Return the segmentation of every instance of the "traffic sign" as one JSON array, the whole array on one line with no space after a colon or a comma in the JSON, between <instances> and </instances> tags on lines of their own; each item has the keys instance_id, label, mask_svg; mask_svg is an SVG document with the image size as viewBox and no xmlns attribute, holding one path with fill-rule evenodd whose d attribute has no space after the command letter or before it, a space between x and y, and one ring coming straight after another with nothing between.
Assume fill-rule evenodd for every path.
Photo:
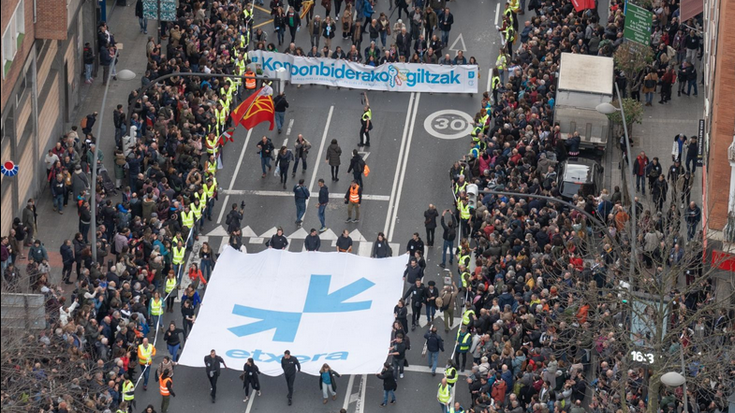
<instances>
[{"instance_id":1,"label":"traffic sign","mask_svg":"<svg viewBox=\"0 0 735 413\"><path fill-rule=\"evenodd\" d=\"M630 2L627 2L624 31L624 38L631 41L647 46L650 44L650 39L652 23L652 13L644 8L636 5Z\"/></svg>"},{"instance_id":2,"label":"traffic sign","mask_svg":"<svg viewBox=\"0 0 735 413\"><path fill-rule=\"evenodd\" d=\"M472 130L473 122L473 118L465 112L452 109L445 109L433 113L426 118L424 122L424 128L429 134L440 139L444 139L451 140L463 138L468 136Z\"/></svg>"}]
</instances>

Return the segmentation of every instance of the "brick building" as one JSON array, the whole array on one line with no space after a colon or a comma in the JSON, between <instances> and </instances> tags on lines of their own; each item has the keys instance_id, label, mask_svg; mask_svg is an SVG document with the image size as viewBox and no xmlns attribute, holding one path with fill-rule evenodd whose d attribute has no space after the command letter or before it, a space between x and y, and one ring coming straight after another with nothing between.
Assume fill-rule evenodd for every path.
<instances>
[{"instance_id":1,"label":"brick building","mask_svg":"<svg viewBox=\"0 0 735 413\"><path fill-rule=\"evenodd\" d=\"M722 270L724 279L735 284L735 27L732 23L735 19L735 2L728 0L704 0L705 40L704 62L705 100L704 154L705 164L703 170L703 224L708 244L708 259Z\"/></svg>"},{"instance_id":2,"label":"brick building","mask_svg":"<svg viewBox=\"0 0 735 413\"><path fill-rule=\"evenodd\" d=\"M38 195L47 188L43 158L64 131L66 122L79 120L71 118L80 102L80 91L84 81L81 75L83 69L82 54L84 42L94 43L96 28L97 0L2 0L1 11L2 42L1 119L1 162L13 161L19 168L18 176L10 178L1 176L1 233L5 235L27 199Z\"/></svg>"}]
</instances>

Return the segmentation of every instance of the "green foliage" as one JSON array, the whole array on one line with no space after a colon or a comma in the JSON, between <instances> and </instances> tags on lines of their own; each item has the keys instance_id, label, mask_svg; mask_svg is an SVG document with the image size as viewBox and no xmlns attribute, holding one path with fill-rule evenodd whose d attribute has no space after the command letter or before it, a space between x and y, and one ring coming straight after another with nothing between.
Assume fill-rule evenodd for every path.
<instances>
[{"instance_id":1,"label":"green foliage","mask_svg":"<svg viewBox=\"0 0 735 413\"><path fill-rule=\"evenodd\" d=\"M641 123L644 110L643 104L635 99L625 98L623 101L623 110L625 114L625 120L629 129L631 128L634 123ZM620 111L616 111L607 115L610 121L617 125L622 126L622 119ZM617 101L612 102L613 106L619 108L621 104Z\"/></svg>"},{"instance_id":2,"label":"green foliage","mask_svg":"<svg viewBox=\"0 0 735 413\"><path fill-rule=\"evenodd\" d=\"M633 79L640 71L653 62L654 55L651 48L631 41L624 41L617 49L614 54L614 61L617 68L624 71L631 84Z\"/></svg>"}]
</instances>

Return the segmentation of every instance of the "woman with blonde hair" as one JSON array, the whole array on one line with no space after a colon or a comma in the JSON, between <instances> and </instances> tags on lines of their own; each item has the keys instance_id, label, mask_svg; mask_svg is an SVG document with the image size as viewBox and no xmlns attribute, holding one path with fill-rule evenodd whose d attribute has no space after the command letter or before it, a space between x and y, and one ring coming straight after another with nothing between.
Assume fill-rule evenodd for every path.
<instances>
[{"instance_id":1,"label":"woman with blonde hair","mask_svg":"<svg viewBox=\"0 0 735 413\"><path fill-rule=\"evenodd\" d=\"M337 390L336 381L336 377L340 377L341 375L335 371L331 369L329 365L325 363L320 370L320 378L319 385L322 392L323 398L323 402L325 405L328 401L328 397L331 393L332 397L332 401L337 399L336 388Z\"/></svg>"}]
</instances>

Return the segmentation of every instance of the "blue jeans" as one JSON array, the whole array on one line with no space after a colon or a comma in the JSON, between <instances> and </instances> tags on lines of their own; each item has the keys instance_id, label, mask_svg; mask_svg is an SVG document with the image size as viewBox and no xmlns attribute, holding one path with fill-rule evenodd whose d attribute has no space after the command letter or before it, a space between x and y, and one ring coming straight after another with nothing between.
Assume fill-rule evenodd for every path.
<instances>
[{"instance_id":1,"label":"blue jeans","mask_svg":"<svg viewBox=\"0 0 735 413\"><path fill-rule=\"evenodd\" d=\"M446 260L447 250L449 251L450 259L450 265L453 264L454 255L453 242L451 241L445 240L443 241L442 252L442 265L446 265Z\"/></svg>"},{"instance_id":2,"label":"blue jeans","mask_svg":"<svg viewBox=\"0 0 735 413\"><path fill-rule=\"evenodd\" d=\"M143 17L141 17L140 16L139 21L140 30L147 33L147 19Z\"/></svg>"},{"instance_id":3,"label":"blue jeans","mask_svg":"<svg viewBox=\"0 0 735 413\"><path fill-rule=\"evenodd\" d=\"M148 366L143 366L142 365L143 369L142 373L144 378L144 383L143 383L146 388L148 383L150 372L151 367L150 365Z\"/></svg>"},{"instance_id":4,"label":"blue jeans","mask_svg":"<svg viewBox=\"0 0 735 413\"><path fill-rule=\"evenodd\" d=\"M200 270L201 268L202 275L207 282L209 282L209 277L211 276L212 266L211 260L206 259L202 259L200 262Z\"/></svg>"},{"instance_id":5,"label":"blue jeans","mask_svg":"<svg viewBox=\"0 0 735 413\"><path fill-rule=\"evenodd\" d=\"M156 330L158 326L163 327L162 319L162 315L151 315L152 327L151 325L152 330Z\"/></svg>"},{"instance_id":6,"label":"blue jeans","mask_svg":"<svg viewBox=\"0 0 735 413\"><path fill-rule=\"evenodd\" d=\"M440 403L442 413L448 413L448 409L447 405Z\"/></svg>"},{"instance_id":7,"label":"blue jeans","mask_svg":"<svg viewBox=\"0 0 735 413\"><path fill-rule=\"evenodd\" d=\"M697 83L697 79L695 78L693 79L689 79L688 81L687 94L688 96L691 92L692 86L694 89L694 95L696 95L698 94Z\"/></svg>"},{"instance_id":8,"label":"blue jeans","mask_svg":"<svg viewBox=\"0 0 735 413\"><path fill-rule=\"evenodd\" d=\"M652 101L654 93L652 92L646 92L645 95L645 100L647 104L652 103Z\"/></svg>"},{"instance_id":9,"label":"blue jeans","mask_svg":"<svg viewBox=\"0 0 735 413\"><path fill-rule=\"evenodd\" d=\"M396 400L394 390L383 390L383 404L386 405L387 405L389 396L391 397L391 402L395 402Z\"/></svg>"},{"instance_id":10,"label":"blue jeans","mask_svg":"<svg viewBox=\"0 0 735 413\"><path fill-rule=\"evenodd\" d=\"M380 39L383 47L385 48L386 46L387 35L387 31L381 31L380 34Z\"/></svg>"},{"instance_id":11,"label":"blue jeans","mask_svg":"<svg viewBox=\"0 0 735 413\"><path fill-rule=\"evenodd\" d=\"M443 45L447 45L448 43L449 35L449 31L446 31L442 30L441 39Z\"/></svg>"},{"instance_id":12,"label":"blue jeans","mask_svg":"<svg viewBox=\"0 0 735 413\"><path fill-rule=\"evenodd\" d=\"M646 181L645 176L641 175L636 175L636 191L641 190L643 194L644 196L646 192Z\"/></svg>"},{"instance_id":13,"label":"blue jeans","mask_svg":"<svg viewBox=\"0 0 735 413\"><path fill-rule=\"evenodd\" d=\"M63 210L63 198L64 198L63 194L59 194L59 195L54 196L53 201L54 205L58 210L60 212L64 211Z\"/></svg>"},{"instance_id":14,"label":"blue jeans","mask_svg":"<svg viewBox=\"0 0 735 413\"><path fill-rule=\"evenodd\" d=\"M306 201L305 199L296 200L297 221L301 222L306 211Z\"/></svg>"},{"instance_id":15,"label":"blue jeans","mask_svg":"<svg viewBox=\"0 0 735 413\"><path fill-rule=\"evenodd\" d=\"M93 64L85 64L85 79L86 81L90 81L92 80Z\"/></svg>"},{"instance_id":16,"label":"blue jeans","mask_svg":"<svg viewBox=\"0 0 735 413\"><path fill-rule=\"evenodd\" d=\"M435 316L436 310L436 306L434 305L428 305L427 303L426 308L426 312L427 318L429 323L432 322Z\"/></svg>"},{"instance_id":17,"label":"blue jeans","mask_svg":"<svg viewBox=\"0 0 735 413\"><path fill-rule=\"evenodd\" d=\"M181 279L183 274L183 271L181 271L182 265L183 264L173 264L173 270L177 280L177 284L180 283L181 283Z\"/></svg>"},{"instance_id":18,"label":"blue jeans","mask_svg":"<svg viewBox=\"0 0 735 413\"><path fill-rule=\"evenodd\" d=\"M439 354L439 352L428 352L428 360L429 366L431 369L432 373L435 373L437 366Z\"/></svg>"},{"instance_id":19,"label":"blue jeans","mask_svg":"<svg viewBox=\"0 0 735 413\"><path fill-rule=\"evenodd\" d=\"M178 351L180 347L180 343L175 345L167 345L168 350L171 357L172 361L177 362L178 360Z\"/></svg>"},{"instance_id":20,"label":"blue jeans","mask_svg":"<svg viewBox=\"0 0 735 413\"><path fill-rule=\"evenodd\" d=\"M261 155L261 161L262 173L265 174L267 173L267 168L270 169L271 167L271 158L269 157L262 157Z\"/></svg>"},{"instance_id":21,"label":"blue jeans","mask_svg":"<svg viewBox=\"0 0 735 413\"><path fill-rule=\"evenodd\" d=\"M321 224L321 228L326 228L325 219L325 211L327 204L320 204L318 208L318 214L319 220Z\"/></svg>"},{"instance_id":22,"label":"blue jeans","mask_svg":"<svg viewBox=\"0 0 735 413\"><path fill-rule=\"evenodd\" d=\"M275 120L278 131L281 131L283 126L285 116L285 112L274 112L275 116Z\"/></svg>"}]
</instances>

